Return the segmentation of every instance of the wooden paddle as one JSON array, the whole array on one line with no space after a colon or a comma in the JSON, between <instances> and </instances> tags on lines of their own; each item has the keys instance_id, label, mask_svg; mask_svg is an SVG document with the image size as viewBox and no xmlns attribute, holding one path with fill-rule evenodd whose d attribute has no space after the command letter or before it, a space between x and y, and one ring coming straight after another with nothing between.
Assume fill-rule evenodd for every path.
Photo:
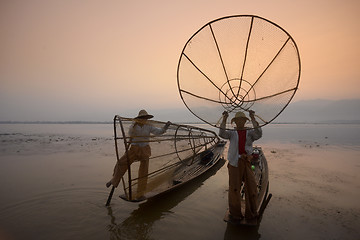
<instances>
[{"instance_id":1,"label":"wooden paddle","mask_svg":"<svg viewBox=\"0 0 360 240\"><path fill-rule=\"evenodd\" d=\"M113 185L112 188L110 192L109 196L106 203L106 206L109 206L114 192L115 188Z\"/></svg>"}]
</instances>

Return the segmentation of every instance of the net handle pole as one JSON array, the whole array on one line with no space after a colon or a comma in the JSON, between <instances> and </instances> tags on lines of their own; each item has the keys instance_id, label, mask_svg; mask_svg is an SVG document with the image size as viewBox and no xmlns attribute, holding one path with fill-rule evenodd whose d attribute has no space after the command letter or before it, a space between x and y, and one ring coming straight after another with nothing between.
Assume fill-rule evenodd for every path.
<instances>
[{"instance_id":1,"label":"net handle pole","mask_svg":"<svg viewBox=\"0 0 360 240\"><path fill-rule=\"evenodd\" d=\"M118 120L120 125L124 141L125 148L125 152L127 159L128 172L129 180L129 195L130 201L132 196L131 185L131 180L130 161L128 151L129 145L127 141L126 142L126 137L125 133L121 119L117 114L114 118L113 123L114 129L115 149L116 153L117 163L119 163L120 157L119 159L118 142L117 144L118 139L117 134L116 121ZM115 187L113 185L112 188L109 194L106 204L106 206L109 206L114 192L115 191ZM124 190L126 194L126 191L125 187L124 185ZM122 181L124 181L123 178Z\"/></svg>"},{"instance_id":2,"label":"net handle pole","mask_svg":"<svg viewBox=\"0 0 360 240\"><path fill-rule=\"evenodd\" d=\"M119 120L121 130L123 137L125 149L125 153L127 160L128 173L129 191L129 199L131 202L132 198L132 192L131 175L131 167L129 155L129 152L128 152L130 144L126 139L126 135L124 129L123 124L120 117L118 115L114 118ZM114 128L116 128L116 123L114 119ZM116 136L116 130L115 132L115 138Z\"/></svg>"}]
</instances>

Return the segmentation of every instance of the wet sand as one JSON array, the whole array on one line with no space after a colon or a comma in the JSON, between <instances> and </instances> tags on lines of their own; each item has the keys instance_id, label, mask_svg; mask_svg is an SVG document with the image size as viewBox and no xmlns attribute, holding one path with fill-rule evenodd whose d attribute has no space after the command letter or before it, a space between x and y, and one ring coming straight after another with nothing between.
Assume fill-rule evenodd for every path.
<instances>
[{"instance_id":1,"label":"wet sand","mask_svg":"<svg viewBox=\"0 0 360 240\"><path fill-rule=\"evenodd\" d=\"M169 234L174 239L360 239L360 206L357 201L360 197L360 145L343 145L299 139L291 143L271 141L257 142L262 146L269 164L270 191L273 195L258 228L236 227L225 223L223 219L227 206L228 183L226 162L222 162L214 170L198 180L174 192L154 201L142 203L129 203L117 197L122 191L117 188L110 207L106 209L105 204L110 189L105 188L105 183L111 175L113 166L116 160L114 151L110 124L108 133L89 135L19 133L13 136L11 132L2 132L0 136L0 195L0 239L168 239ZM96 126L86 126L91 129Z\"/></svg>"},{"instance_id":2,"label":"wet sand","mask_svg":"<svg viewBox=\"0 0 360 240\"><path fill-rule=\"evenodd\" d=\"M285 145L275 146L264 146L270 169L270 184L273 197L267 210L261 226L269 230L266 239L286 239L288 235L293 239L358 239L360 235L360 207L358 199L360 199L360 177L358 173L360 169L360 153L358 148L351 149L335 146L323 146L316 144Z\"/></svg>"}]
</instances>

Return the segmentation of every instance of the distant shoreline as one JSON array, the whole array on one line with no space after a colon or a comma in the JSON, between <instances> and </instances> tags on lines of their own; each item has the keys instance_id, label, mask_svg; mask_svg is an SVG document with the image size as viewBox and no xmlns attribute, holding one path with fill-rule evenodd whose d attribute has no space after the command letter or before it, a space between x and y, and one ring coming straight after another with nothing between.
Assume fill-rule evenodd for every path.
<instances>
[{"instance_id":1,"label":"distant shoreline","mask_svg":"<svg viewBox=\"0 0 360 240\"><path fill-rule=\"evenodd\" d=\"M0 124L113 124L113 121L0 121ZM274 122L270 123L271 125L284 124L290 124L288 125L295 124L360 124L360 120L340 120L336 121L329 121L309 122ZM173 123L180 124L189 124L187 125L194 124L207 124L203 122L175 122Z\"/></svg>"},{"instance_id":2,"label":"distant shoreline","mask_svg":"<svg viewBox=\"0 0 360 240\"><path fill-rule=\"evenodd\" d=\"M0 124L111 124L114 122L110 121L0 121Z\"/></svg>"}]
</instances>

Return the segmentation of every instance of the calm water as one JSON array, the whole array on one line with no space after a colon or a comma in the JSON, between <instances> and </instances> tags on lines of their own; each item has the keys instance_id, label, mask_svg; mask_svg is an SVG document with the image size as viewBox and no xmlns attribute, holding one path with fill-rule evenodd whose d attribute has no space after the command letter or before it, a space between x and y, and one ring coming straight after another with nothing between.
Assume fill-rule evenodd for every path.
<instances>
[{"instance_id":1,"label":"calm water","mask_svg":"<svg viewBox=\"0 0 360 240\"><path fill-rule=\"evenodd\" d=\"M113 137L113 126L109 124L0 124L0 239L170 239L219 239L331 239L359 239L359 208L357 202L359 195L359 187L357 173L360 167L360 125L282 124L263 127L264 135L255 145L262 145L268 158L270 170L270 191L274 196L265 212L262 222L258 228L242 228L231 226L222 221L227 207L227 170L225 162L221 162L215 169L191 184L156 201L141 203L129 203L116 196L122 192L118 189L109 208L104 206L110 189L104 187L111 174L115 160ZM351 171L345 174L336 168L311 168L312 164L307 165L305 160L329 151L331 156L348 156L346 162ZM356 188L342 189L343 183L354 183ZM335 195L341 193L343 201L337 201ZM325 197L330 194L327 199L334 197L335 201L327 202ZM340 174L338 178L329 178L335 174ZM327 185L326 181L332 180L331 185ZM323 195L318 194L323 190Z\"/></svg>"}]
</instances>

